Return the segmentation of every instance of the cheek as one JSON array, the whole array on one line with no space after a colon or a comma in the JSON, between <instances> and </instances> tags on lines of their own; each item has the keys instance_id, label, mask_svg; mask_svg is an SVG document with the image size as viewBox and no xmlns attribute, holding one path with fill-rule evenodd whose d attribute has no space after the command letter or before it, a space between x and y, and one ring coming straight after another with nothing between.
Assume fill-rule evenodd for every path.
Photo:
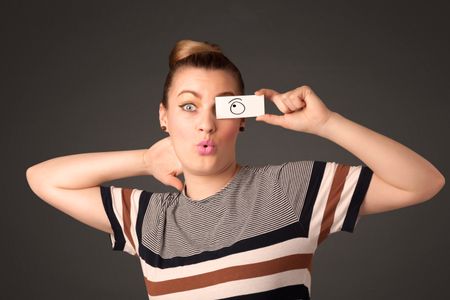
<instances>
[{"instance_id":1,"label":"cheek","mask_svg":"<svg viewBox=\"0 0 450 300\"><path fill-rule=\"evenodd\" d=\"M222 133L222 138L225 140L230 141L235 140L239 131L238 128L239 125L233 124L229 124L229 125L225 127Z\"/></svg>"},{"instance_id":2,"label":"cheek","mask_svg":"<svg viewBox=\"0 0 450 300\"><path fill-rule=\"evenodd\" d=\"M174 119L169 119L170 129L170 137L171 137L174 149L178 156L182 156L185 155L187 149L188 149L194 145L196 137L193 134L193 129L186 126L186 122L183 121L178 118Z\"/></svg>"},{"instance_id":3,"label":"cheek","mask_svg":"<svg viewBox=\"0 0 450 300\"><path fill-rule=\"evenodd\" d=\"M177 137L186 138L190 130L189 126L186 126L186 124L190 124L188 120L183 119L183 116L179 115L171 115L168 119L168 121L170 125L170 131L172 136Z\"/></svg>"}]
</instances>

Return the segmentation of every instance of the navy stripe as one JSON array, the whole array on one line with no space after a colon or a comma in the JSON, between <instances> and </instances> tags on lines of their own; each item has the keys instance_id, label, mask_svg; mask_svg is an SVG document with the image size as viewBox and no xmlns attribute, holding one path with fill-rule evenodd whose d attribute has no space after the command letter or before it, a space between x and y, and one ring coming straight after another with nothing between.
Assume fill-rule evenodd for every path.
<instances>
[{"instance_id":1,"label":"navy stripe","mask_svg":"<svg viewBox=\"0 0 450 300\"><path fill-rule=\"evenodd\" d=\"M314 161L313 170L312 168L310 182L308 188L300 218L300 222L305 231L305 237L308 236L313 210L317 197L324 174L325 168L327 163L323 161Z\"/></svg>"},{"instance_id":2,"label":"navy stripe","mask_svg":"<svg viewBox=\"0 0 450 300\"><path fill-rule=\"evenodd\" d=\"M301 284L300 285L296 285L283 287L268 291L251 294L244 295L240 295L235 297L221 298L221 300L238 300L236 299L245 300L263 300L282 299L289 300L291 299L310 300L309 291L305 285Z\"/></svg>"},{"instance_id":3,"label":"navy stripe","mask_svg":"<svg viewBox=\"0 0 450 300\"><path fill-rule=\"evenodd\" d=\"M125 238L122 231L120 224L116 217L115 212L114 214L112 203L111 190L110 186L100 186L100 190L102 199L102 202L108 218L110 222L114 235L115 243L112 250L118 250L123 251L125 244Z\"/></svg>"},{"instance_id":4,"label":"navy stripe","mask_svg":"<svg viewBox=\"0 0 450 300\"><path fill-rule=\"evenodd\" d=\"M139 202L139 207L136 219L136 223L135 227L138 240L140 246L142 239L142 228L143 220L149 203L150 197L154 193L143 190L140 195Z\"/></svg>"},{"instance_id":5,"label":"navy stripe","mask_svg":"<svg viewBox=\"0 0 450 300\"><path fill-rule=\"evenodd\" d=\"M355 225L359 212L361 206L370 183L373 173L373 172L368 166L363 166L354 192L342 227L342 231L353 232Z\"/></svg>"},{"instance_id":6,"label":"navy stripe","mask_svg":"<svg viewBox=\"0 0 450 300\"><path fill-rule=\"evenodd\" d=\"M299 222L296 222L281 228L274 231L239 241L230 246L213 251L207 251L187 257L176 257L165 259L147 248L141 243L141 239L139 239L139 253L142 259L144 259L146 263L154 267L161 268L168 268L186 265L194 264L227 256L228 255L252 250L286 241L294 238L303 237L303 228Z\"/></svg>"}]
</instances>

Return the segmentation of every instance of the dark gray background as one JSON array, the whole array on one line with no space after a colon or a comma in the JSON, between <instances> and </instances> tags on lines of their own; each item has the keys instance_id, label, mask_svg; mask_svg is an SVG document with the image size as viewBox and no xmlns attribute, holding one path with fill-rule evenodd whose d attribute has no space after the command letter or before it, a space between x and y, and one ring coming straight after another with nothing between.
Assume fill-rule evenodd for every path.
<instances>
[{"instance_id":1,"label":"dark gray background","mask_svg":"<svg viewBox=\"0 0 450 300\"><path fill-rule=\"evenodd\" d=\"M329 108L360 124L396 140L425 157L447 177L449 168L448 151L450 12L447 1L427 1L420 4L407 1L227 1L144 2L80 1L3 1L1 5L2 41L2 106L1 113L3 207L1 220L2 242L1 292L4 299L147 299L139 261L128 254L112 251L108 235L82 224L41 201L29 188L25 175L26 167L54 157L78 153L147 148L165 136L159 129L158 106L168 65L167 57L175 41L184 38L218 43L226 54L242 71L248 95L265 86L283 92L305 84L310 85ZM449 218L448 187L444 188L433 200L415 206L362 218L353 234L341 233L332 236L317 250L313 264L312 299L449 299ZM256 165L310 159L362 164L360 160L339 146L322 138L256 122L249 117L245 132L240 135L237 148L237 162ZM157 191L175 191L150 177L134 177L109 183ZM269 113L280 113L272 103L265 106Z\"/></svg>"}]
</instances>

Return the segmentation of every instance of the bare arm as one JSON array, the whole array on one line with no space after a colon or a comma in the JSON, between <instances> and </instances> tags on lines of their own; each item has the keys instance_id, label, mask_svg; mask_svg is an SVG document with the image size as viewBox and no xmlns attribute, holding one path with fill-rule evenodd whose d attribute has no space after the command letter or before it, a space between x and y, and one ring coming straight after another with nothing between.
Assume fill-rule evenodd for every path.
<instances>
[{"instance_id":1,"label":"bare arm","mask_svg":"<svg viewBox=\"0 0 450 300\"><path fill-rule=\"evenodd\" d=\"M360 211L361 215L383 212L416 204L430 199L440 191L445 183L445 178L431 163L417 153L396 141L352 121L334 112L318 134L319 135L332 141L346 149L362 160L374 172L373 177Z\"/></svg>"},{"instance_id":2,"label":"bare arm","mask_svg":"<svg viewBox=\"0 0 450 300\"><path fill-rule=\"evenodd\" d=\"M142 175L152 175L149 168L144 161L145 148L140 150L116 151L76 154L54 158L37 164L27 169L26 176L30 187L36 195L49 204L78 220L94 228L110 233L112 230L103 207L99 185L107 181L123 178Z\"/></svg>"},{"instance_id":3,"label":"bare arm","mask_svg":"<svg viewBox=\"0 0 450 300\"><path fill-rule=\"evenodd\" d=\"M104 209L99 185L105 182L117 179L143 175L150 175L166 185L170 185L181 191L183 184L176 176L182 173L182 167L176 155L169 136L156 142L148 149L88 153L76 154L54 158L37 164L27 169L26 176L29 184L34 193L43 200L57 209L90 226L112 234L111 226Z\"/></svg>"},{"instance_id":4,"label":"bare arm","mask_svg":"<svg viewBox=\"0 0 450 300\"><path fill-rule=\"evenodd\" d=\"M352 121L335 112L330 111L309 86L302 86L291 91L281 94L274 90L268 89L259 89L255 94L263 94L273 101L284 115L280 116L268 114L256 117L256 121L262 121L300 132L305 132L318 135L339 145L353 154L365 163L374 172L363 203L360 210L360 214L372 214L400 208L416 204L430 199L440 191L445 184L445 178L430 162L409 148L385 136Z\"/></svg>"}]
</instances>

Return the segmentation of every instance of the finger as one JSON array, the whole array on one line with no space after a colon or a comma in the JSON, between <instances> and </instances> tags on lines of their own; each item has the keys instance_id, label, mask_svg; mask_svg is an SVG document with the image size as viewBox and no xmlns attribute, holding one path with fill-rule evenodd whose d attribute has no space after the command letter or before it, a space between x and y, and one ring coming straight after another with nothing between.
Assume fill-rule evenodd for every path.
<instances>
[{"instance_id":1,"label":"finger","mask_svg":"<svg viewBox=\"0 0 450 300\"><path fill-rule=\"evenodd\" d=\"M270 97L268 96L268 99L271 100L282 113L288 113L292 112L291 108L288 106L288 102L285 100L285 95L283 94L281 94L273 90L267 89L263 89L265 94L266 95L270 95Z\"/></svg>"},{"instance_id":2,"label":"finger","mask_svg":"<svg viewBox=\"0 0 450 300\"><path fill-rule=\"evenodd\" d=\"M304 100L302 99L297 95L293 93L291 94L289 94L287 98L287 101L289 101L290 105L288 105L293 111L297 111L303 108L306 104Z\"/></svg>"},{"instance_id":3,"label":"finger","mask_svg":"<svg viewBox=\"0 0 450 300\"><path fill-rule=\"evenodd\" d=\"M304 85L296 89L296 93L299 98L303 100L307 98L310 95L314 95L314 92L310 86Z\"/></svg>"},{"instance_id":4,"label":"finger","mask_svg":"<svg viewBox=\"0 0 450 300\"><path fill-rule=\"evenodd\" d=\"M274 102L277 107L282 113L286 114L295 111L295 108L286 97L281 94L275 97Z\"/></svg>"},{"instance_id":5,"label":"finger","mask_svg":"<svg viewBox=\"0 0 450 300\"><path fill-rule=\"evenodd\" d=\"M280 94L280 93L274 90L270 89L263 88L258 90L255 93L255 95L263 95L270 99L271 100L273 100L273 96L274 97Z\"/></svg>"},{"instance_id":6,"label":"finger","mask_svg":"<svg viewBox=\"0 0 450 300\"><path fill-rule=\"evenodd\" d=\"M166 185L174 186L172 187L176 188L179 192L180 191L183 189L183 184L178 178L173 176L169 176L168 178L167 176Z\"/></svg>"},{"instance_id":7,"label":"finger","mask_svg":"<svg viewBox=\"0 0 450 300\"><path fill-rule=\"evenodd\" d=\"M289 113L295 111L295 107L294 106L290 107L287 105L290 105L289 101L285 100L286 96L285 94L281 94L278 92L274 90L270 89L261 89L255 92L256 95L263 95L273 102L282 113Z\"/></svg>"},{"instance_id":8,"label":"finger","mask_svg":"<svg viewBox=\"0 0 450 300\"><path fill-rule=\"evenodd\" d=\"M282 97L282 101L289 110L288 112L293 112L297 110L297 106L294 99L288 95Z\"/></svg>"},{"instance_id":9,"label":"finger","mask_svg":"<svg viewBox=\"0 0 450 300\"><path fill-rule=\"evenodd\" d=\"M270 114L266 114L256 117L255 121L263 121L269 124L273 125L282 126L283 128L283 116L281 116Z\"/></svg>"},{"instance_id":10,"label":"finger","mask_svg":"<svg viewBox=\"0 0 450 300\"><path fill-rule=\"evenodd\" d=\"M171 173L175 176L178 176L183 173L183 168L181 164L177 158L177 163L178 167L176 168L175 169L173 173Z\"/></svg>"}]
</instances>

